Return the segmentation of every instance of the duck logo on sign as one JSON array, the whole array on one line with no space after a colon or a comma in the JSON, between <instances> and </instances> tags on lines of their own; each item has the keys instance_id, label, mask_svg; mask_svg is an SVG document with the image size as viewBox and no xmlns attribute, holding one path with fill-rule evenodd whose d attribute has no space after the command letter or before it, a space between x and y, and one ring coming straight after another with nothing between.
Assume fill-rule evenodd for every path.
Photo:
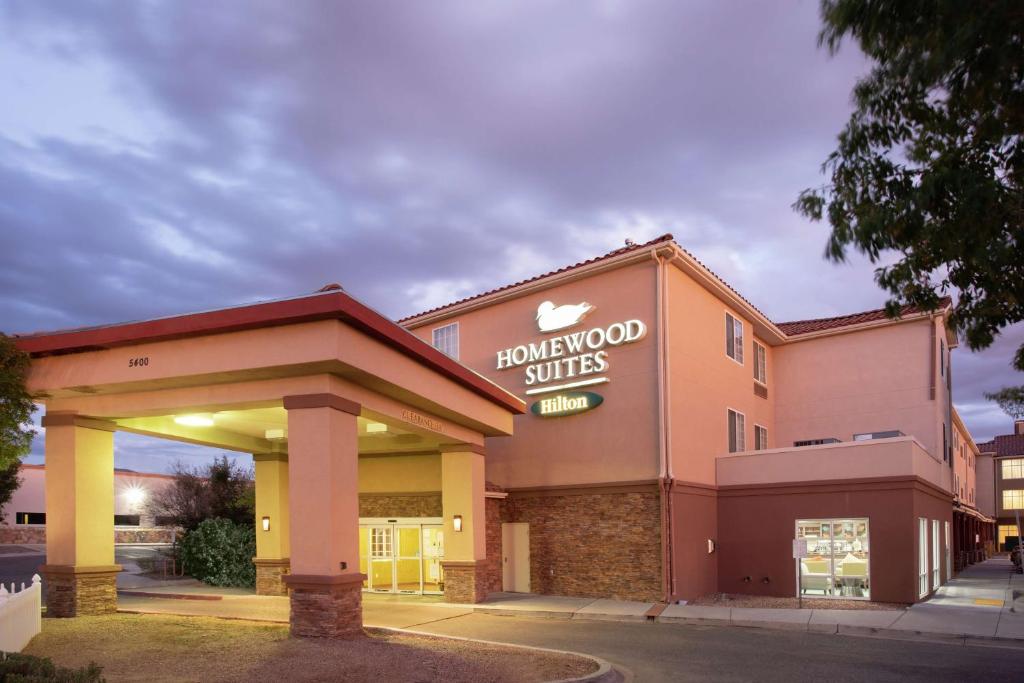
<instances>
[{"instance_id":1,"label":"duck logo on sign","mask_svg":"<svg viewBox=\"0 0 1024 683\"><path fill-rule=\"evenodd\" d=\"M585 412L597 407L603 402L603 396L593 392L563 392L538 400L531 405L531 412L540 417L561 417Z\"/></svg>"},{"instance_id":2,"label":"duck logo on sign","mask_svg":"<svg viewBox=\"0 0 1024 683\"><path fill-rule=\"evenodd\" d=\"M573 326L581 322L595 307L587 302L576 304L569 304L557 306L552 301L544 301L538 307L536 319L540 332L552 332Z\"/></svg>"}]
</instances>

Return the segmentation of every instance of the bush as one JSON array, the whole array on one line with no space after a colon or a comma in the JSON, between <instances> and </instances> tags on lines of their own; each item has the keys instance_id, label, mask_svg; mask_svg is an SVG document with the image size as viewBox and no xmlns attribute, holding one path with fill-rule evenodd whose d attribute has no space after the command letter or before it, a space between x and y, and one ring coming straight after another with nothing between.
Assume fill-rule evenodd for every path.
<instances>
[{"instance_id":1,"label":"bush","mask_svg":"<svg viewBox=\"0 0 1024 683\"><path fill-rule=\"evenodd\" d=\"M15 653L6 653L0 652L0 683L102 683L106 680L101 675L101 668L93 662L87 667L76 670L55 666L50 659Z\"/></svg>"},{"instance_id":2,"label":"bush","mask_svg":"<svg viewBox=\"0 0 1024 683\"><path fill-rule=\"evenodd\" d=\"M252 559L256 554L255 541L255 527L251 524L241 525L220 517L202 521L195 530L186 533L179 543L178 554L185 572L194 578L213 586L242 587L255 587L255 568Z\"/></svg>"}]
</instances>

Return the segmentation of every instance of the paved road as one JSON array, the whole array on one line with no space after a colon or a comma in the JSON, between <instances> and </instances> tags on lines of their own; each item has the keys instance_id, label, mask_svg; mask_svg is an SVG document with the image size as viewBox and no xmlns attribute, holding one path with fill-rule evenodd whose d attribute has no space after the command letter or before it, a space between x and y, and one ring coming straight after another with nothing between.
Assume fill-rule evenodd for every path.
<instances>
[{"instance_id":1,"label":"paved road","mask_svg":"<svg viewBox=\"0 0 1024 683\"><path fill-rule=\"evenodd\" d=\"M31 577L37 572L40 565L44 564L46 558L43 552L30 555L18 555L14 556L0 555L0 582L9 586L12 581L20 586L22 582L31 583ZM158 551L154 546L116 546L115 551L115 561L120 564L124 564L155 555Z\"/></svg>"},{"instance_id":2,"label":"paved road","mask_svg":"<svg viewBox=\"0 0 1024 683\"><path fill-rule=\"evenodd\" d=\"M1023 680L1018 672L1024 668L1024 649L994 648L756 629L636 623L573 621L469 614L418 626L414 630L585 652L604 658L633 672L637 681L873 681L959 681L980 680L1001 681Z\"/></svg>"}]
</instances>

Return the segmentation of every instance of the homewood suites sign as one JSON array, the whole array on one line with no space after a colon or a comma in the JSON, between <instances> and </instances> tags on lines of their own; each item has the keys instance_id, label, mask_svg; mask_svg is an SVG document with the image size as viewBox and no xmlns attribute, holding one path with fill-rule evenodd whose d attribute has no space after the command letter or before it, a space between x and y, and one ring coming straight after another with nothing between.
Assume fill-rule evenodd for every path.
<instances>
[{"instance_id":1,"label":"homewood suites sign","mask_svg":"<svg viewBox=\"0 0 1024 683\"><path fill-rule=\"evenodd\" d=\"M503 370L524 367L525 384L531 388L526 393L531 395L602 383L609 380L602 375L609 369L609 348L634 343L644 338L648 329L641 320L631 319L601 327L594 327L504 349L497 352L497 370ZM585 302L580 304L556 306L551 302L544 302L538 307L537 322L541 332L558 331L578 325L595 307Z\"/></svg>"}]
</instances>

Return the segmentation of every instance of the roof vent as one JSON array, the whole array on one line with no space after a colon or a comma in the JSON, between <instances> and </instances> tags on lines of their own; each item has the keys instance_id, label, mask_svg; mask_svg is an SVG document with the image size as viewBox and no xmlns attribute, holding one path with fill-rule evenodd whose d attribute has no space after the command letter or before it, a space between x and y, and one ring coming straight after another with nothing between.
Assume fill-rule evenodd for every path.
<instances>
[{"instance_id":1,"label":"roof vent","mask_svg":"<svg viewBox=\"0 0 1024 683\"><path fill-rule=\"evenodd\" d=\"M318 290L317 289L317 293L320 293L334 291L343 291L343 287L337 283L330 283L325 285Z\"/></svg>"},{"instance_id":2,"label":"roof vent","mask_svg":"<svg viewBox=\"0 0 1024 683\"><path fill-rule=\"evenodd\" d=\"M631 247L636 246L636 242L631 238L626 238L625 241L625 246L627 247Z\"/></svg>"}]
</instances>

